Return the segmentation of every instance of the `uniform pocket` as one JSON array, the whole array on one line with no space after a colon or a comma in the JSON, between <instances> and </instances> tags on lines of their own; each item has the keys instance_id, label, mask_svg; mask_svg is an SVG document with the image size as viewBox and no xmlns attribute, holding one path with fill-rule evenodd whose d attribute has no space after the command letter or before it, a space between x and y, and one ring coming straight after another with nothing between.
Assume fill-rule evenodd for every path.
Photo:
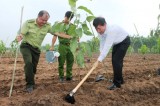
<instances>
[{"instance_id":1,"label":"uniform pocket","mask_svg":"<svg viewBox=\"0 0 160 106\"><path fill-rule=\"evenodd\" d=\"M34 34L36 34L36 31L32 29L29 29L29 33Z\"/></svg>"},{"instance_id":2,"label":"uniform pocket","mask_svg":"<svg viewBox=\"0 0 160 106\"><path fill-rule=\"evenodd\" d=\"M48 33L46 32L40 32L41 33L39 34L44 36Z\"/></svg>"}]
</instances>

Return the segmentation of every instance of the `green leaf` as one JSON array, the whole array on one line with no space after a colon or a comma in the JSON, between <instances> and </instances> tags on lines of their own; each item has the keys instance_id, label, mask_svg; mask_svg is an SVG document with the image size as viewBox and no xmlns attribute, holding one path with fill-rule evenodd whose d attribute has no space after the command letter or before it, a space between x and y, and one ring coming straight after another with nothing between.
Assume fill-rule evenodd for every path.
<instances>
[{"instance_id":1,"label":"green leaf","mask_svg":"<svg viewBox=\"0 0 160 106\"><path fill-rule=\"evenodd\" d=\"M68 27L67 34L68 34L72 36L77 36L75 30L76 30L76 26L74 24L70 24L69 29Z\"/></svg>"},{"instance_id":2,"label":"green leaf","mask_svg":"<svg viewBox=\"0 0 160 106\"><path fill-rule=\"evenodd\" d=\"M81 43L80 44L80 49L85 55L86 51L86 45L85 44L87 43L83 42Z\"/></svg>"},{"instance_id":3,"label":"green leaf","mask_svg":"<svg viewBox=\"0 0 160 106\"><path fill-rule=\"evenodd\" d=\"M76 34L80 37L82 37L83 32L82 34L82 28L79 28L75 30Z\"/></svg>"},{"instance_id":4,"label":"green leaf","mask_svg":"<svg viewBox=\"0 0 160 106\"><path fill-rule=\"evenodd\" d=\"M79 50L76 55L76 61L79 67L84 68L85 64L84 66L84 56L83 52Z\"/></svg>"},{"instance_id":5,"label":"green leaf","mask_svg":"<svg viewBox=\"0 0 160 106\"><path fill-rule=\"evenodd\" d=\"M87 56L91 57L92 55L92 50L89 44L90 43L85 43L86 51Z\"/></svg>"},{"instance_id":6,"label":"green leaf","mask_svg":"<svg viewBox=\"0 0 160 106\"><path fill-rule=\"evenodd\" d=\"M55 22L55 23L52 27L52 31L53 33L58 32L65 32L66 31L66 27L67 27L64 23L60 22Z\"/></svg>"},{"instance_id":7,"label":"green leaf","mask_svg":"<svg viewBox=\"0 0 160 106\"><path fill-rule=\"evenodd\" d=\"M89 29L86 23L85 22L82 24L83 32L84 34L89 35L93 35L89 30Z\"/></svg>"},{"instance_id":8,"label":"green leaf","mask_svg":"<svg viewBox=\"0 0 160 106\"><path fill-rule=\"evenodd\" d=\"M78 46L77 38L73 38L71 41L70 47L72 52L74 55L75 57L75 53Z\"/></svg>"},{"instance_id":9,"label":"green leaf","mask_svg":"<svg viewBox=\"0 0 160 106\"><path fill-rule=\"evenodd\" d=\"M91 12L92 11L87 8L88 7L81 6L80 6L77 8L83 10L92 15L94 14Z\"/></svg>"},{"instance_id":10,"label":"green leaf","mask_svg":"<svg viewBox=\"0 0 160 106\"><path fill-rule=\"evenodd\" d=\"M80 14L75 14L75 17L79 19L80 19Z\"/></svg>"},{"instance_id":11,"label":"green leaf","mask_svg":"<svg viewBox=\"0 0 160 106\"><path fill-rule=\"evenodd\" d=\"M95 18L95 16L89 16L85 19L89 22L90 22L94 20Z\"/></svg>"},{"instance_id":12,"label":"green leaf","mask_svg":"<svg viewBox=\"0 0 160 106\"><path fill-rule=\"evenodd\" d=\"M84 31L90 30L89 29L87 25L88 24L83 23L85 24L82 24L82 27Z\"/></svg>"},{"instance_id":13,"label":"green leaf","mask_svg":"<svg viewBox=\"0 0 160 106\"><path fill-rule=\"evenodd\" d=\"M74 24L78 25L80 22L80 20L74 20Z\"/></svg>"},{"instance_id":14,"label":"green leaf","mask_svg":"<svg viewBox=\"0 0 160 106\"><path fill-rule=\"evenodd\" d=\"M76 7L76 1L78 0L68 0L70 6L72 7Z\"/></svg>"},{"instance_id":15,"label":"green leaf","mask_svg":"<svg viewBox=\"0 0 160 106\"><path fill-rule=\"evenodd\" d=\"M93 34L88 30L83 32L85 33L84 34L93 36Z\"/></svg>"}]
</instances>

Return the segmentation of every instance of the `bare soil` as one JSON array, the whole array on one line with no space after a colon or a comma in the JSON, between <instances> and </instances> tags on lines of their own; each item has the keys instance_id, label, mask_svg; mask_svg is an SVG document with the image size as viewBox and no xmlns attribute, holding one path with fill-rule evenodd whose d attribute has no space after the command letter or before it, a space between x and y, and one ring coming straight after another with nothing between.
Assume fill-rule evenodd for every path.
<instances>
[{"instance_id":1,"label":"bare soil","mask_svg":"<svg viewBox=\"0 0 160 106\"><path fill-rule=\"evenodd\" d=\"M113 77L113 73L111 61L111 56L109 56L105 59L103 63L100 63L98 67L97 67L83 84L77 91L74 96L76 100L75 106L160 106L160 75L157 75L156 70L160 65L160 55L156 54L150 54L144 55L136 54L132 54L126 56L124 60L124 65L123 74L125 83L121 86L123 87L113 90L108 90L107 87L111 85L110 79L114 78ZM14 57L1 57L0 64L0 106L69 106L73 105L64 101L64 97L72 90L76 87L76 86L87 73L91 68L93 64L96 60L98 55L94 55L89 62L86 57L86 67L82 69L78 68L76 64L74 64L73 71L73 81L68 82L64 80L64 83L60 83L58 79L58 64L57 62L50 64L45 61L45 55L41 53L41 57L37 69L37 73L35 77L36 85L36 89L31 93L27 93L25 90L25 86L24 69L23 71L24 63L22 57L18 56L13 91L11 96L9 99L9 93L12 79L12 75L14 67ZM99 82L95 82L95 79L98 74L104 75L106 79Z\"/></svg>"}]
</instances>

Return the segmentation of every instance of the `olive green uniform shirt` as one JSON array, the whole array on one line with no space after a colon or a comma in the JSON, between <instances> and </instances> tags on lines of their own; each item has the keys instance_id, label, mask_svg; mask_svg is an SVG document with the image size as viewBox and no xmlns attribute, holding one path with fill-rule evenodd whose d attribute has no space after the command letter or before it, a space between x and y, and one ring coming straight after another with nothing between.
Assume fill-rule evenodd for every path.
<instances>
[{"instance_id":1,"label":"olive green uniform shirt","mask_svg":"<svg viewBox=\"0 0 160 106\"><path fill-rule=\"evenodd\" d=\"M71 36L72 35L68 32L72 29L70 29L73 25L75 29L73 29L74 30L77 29L75 28L77 27L72 24L66 24L62 22L58 24L61 26L60 29L61 27L63 31L62 32L66 33L66 34ZM64 38L58 36L59 40L60 43L65 44L70 43L70 39ZM63 29L62 27L63 25ZM73 31L72 31L72 32L73 32Z\"/></svg>"},{"instance_id":2,"label":"olive green uniform shirt","mask_svg":"<svg viewBox=\"0 0 160 106\"><path fill-rule=\"evenodd\" d=\"M40 28L37 24L36 21L36 19L30 19L32 20L27 20L23 25L21 29L21 34L23 35L23 39L22 43L28 43L34 47L37 48L41 49L40 48L45 36L46 36L47 33L53 34L51 28L52 30L51 24L49 23L47 23Z\"/></svg>"}]
</instances>

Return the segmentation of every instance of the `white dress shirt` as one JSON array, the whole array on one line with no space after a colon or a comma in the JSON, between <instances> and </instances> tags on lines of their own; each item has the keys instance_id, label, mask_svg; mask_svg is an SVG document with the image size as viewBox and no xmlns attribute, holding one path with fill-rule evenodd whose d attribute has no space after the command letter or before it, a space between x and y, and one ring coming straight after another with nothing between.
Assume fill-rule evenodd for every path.
<instances>
[{"instance_id":1,"label":"white dress shirt","mask_svg":"<svg viewBox=\"0 0 160 106\"><path fill-rule=\"evenodd\" d=\"M99 34L100 44L100 54L98 58L98 61L103 62L101 61L105 58L109 51L112 46L117 44L121 42L129 35L125 30L118 26L114 25L110 26L106 24L106 29L104 33L105 34Z\"/></svg>"}]
</instances>

